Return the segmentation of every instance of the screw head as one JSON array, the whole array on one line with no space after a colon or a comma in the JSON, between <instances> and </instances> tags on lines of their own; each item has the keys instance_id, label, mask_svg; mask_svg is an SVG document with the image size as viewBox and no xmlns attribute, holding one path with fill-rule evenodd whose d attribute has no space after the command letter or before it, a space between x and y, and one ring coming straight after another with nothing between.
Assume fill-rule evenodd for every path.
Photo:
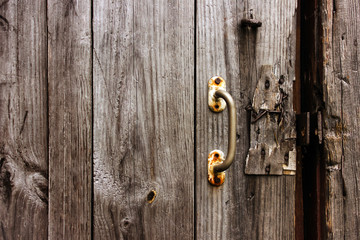
<instances>
[{"instance_id":1,"label":"screw head","mask_svg":"<svg viewBox=\"0 0 360 240\"><path fill-rule=\"evenodd\" d=\"M220 78L216 78L215 81L215 82L218 86L221 82Z\"/></svg>"},{"instance_id":2,"label":"screw head","mask_svg":"<svg viewBox=\"0 0 360 240\"><path fill-rule=\"evenodd\" d=\"M269 89L270 85L270 83L269 79L266 79L265 84L265 89Z\"/></svg>"},{"instance_id":3,"label":"screw head","mask_svg":"<svg viewBox=\"0 0 360 240\"><path fill-rule=\"evenodd\" d=\"M265 149L261 149L261 155L264 156L265 156Z\"/></svg>"},{"instance_id":4,"label":"screw head","mask_svg":"<svg viewBox=\"0 0 360 240\"><path fill-rule=\"evenodd\" d=\"M284 75L281 75L278 82L280 83L278 84L283 84L285 80L285 79Z\"/></svg>"}]
</instances>

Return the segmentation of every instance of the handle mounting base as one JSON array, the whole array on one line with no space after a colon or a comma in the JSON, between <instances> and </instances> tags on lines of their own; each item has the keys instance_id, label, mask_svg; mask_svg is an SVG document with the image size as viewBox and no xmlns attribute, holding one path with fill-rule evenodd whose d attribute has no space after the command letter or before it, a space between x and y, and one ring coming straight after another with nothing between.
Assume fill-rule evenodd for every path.
<instances>
[{"instance_id":1,"label":"handle mounting base","mask_svg":"<svg viewBox=\"0 0 360 240\"><path fill-rule=\"evenodd\" d=\"M210 110L216 113L222 112L226 107L226 103L224 99L216 97L215 94L215 92L219 90L223 90L226 91L226 84L224 79L218 76L215 76L208 80L208 105Z\"/></svg>"},{"instance_id":2,"label":"handle mounting base","mask_svg":"<svg viewBox=\"0 0 360 240\"><path fill-rule=\"evenodd\" d=\"M223 184L225 180L225 172L222 172L214 173L214 169L213 171L214 166L221 164L224 160L224 153L220 150L214 150L212 151L211 151L208 157L208 180L210 184L215 186L219 186Z\"/></svg>"}]
</instances>

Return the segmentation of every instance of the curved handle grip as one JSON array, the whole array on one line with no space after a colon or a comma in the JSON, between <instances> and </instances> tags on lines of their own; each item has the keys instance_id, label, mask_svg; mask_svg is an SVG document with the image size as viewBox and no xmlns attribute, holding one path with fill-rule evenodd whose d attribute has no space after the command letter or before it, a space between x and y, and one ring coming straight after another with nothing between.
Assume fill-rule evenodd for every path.
<instances>
[{"instance_id":1,"label":"curved handle grip","mask_svg":"<svg viewBox=\"0 0 360 240\"><path fill-rule=\"evenodd\" d=\"M230 94L226 91L222 90L219 90L215 92L215 96L223 98L226 102L228 107L229 114L228 119L229 128L228 126L229 131L228 138L228 150L226 158L221 164L214 166L213 170L216 173L224 171L229 168L232 163L235 156L236 144L236 112L235 103L233 99Z\"/></svg>"},{"instance_id":2,"label":"curved handle grip","mask_svg":"<svg viewBox=\"0 0 360 240\"><path fill-rule=\"evenodd\" d=\"M214 150L209 154L208 163L208 179L211 184L217 186L221 185L225 179L225 175L224 171L229 168L232 163L235 156L236 148L236 110L235 103L233 99L229 93L225 89L225 82L221 77L211 78L218 81L214 81L215 85L220 85L219 82L220 80L220 83L224 82L222 87L215 87L215 90L209 81L209 95L214 95L210 97L215 103L215 107L221 105L221 99L224 99L228 108L229 115L228 116L229 123L228 146L228 150L227 155L225 161L223 152L219 150ZM209 106L215 113L220 111L216 111L219 107L215 109L211 108L212 104L211 105L209 101ZM226 106L221 106L223 110Z\"/></svg>"}]
</instances>

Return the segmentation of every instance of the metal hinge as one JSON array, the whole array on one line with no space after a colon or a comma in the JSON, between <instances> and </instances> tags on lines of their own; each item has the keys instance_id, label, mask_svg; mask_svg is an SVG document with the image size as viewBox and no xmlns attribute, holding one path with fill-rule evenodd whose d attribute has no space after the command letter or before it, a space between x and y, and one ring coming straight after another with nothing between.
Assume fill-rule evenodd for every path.
<instances>
[{"instance_id":1,"label":"metal hinge","mask_svg":"<svg viewBox=\"0 0 360 240\"><path fill-rule=\"evenodd\" d=\"M314 140L318 142L318 144L322 144L323 140L323 127L322 114L319 110L318 112L311 114L310 112L306 112L302 113L296 115L297 127L297 145L300 146L308 146L311 142L312 139L316 139Z\"/></svg>"}]
</instances>

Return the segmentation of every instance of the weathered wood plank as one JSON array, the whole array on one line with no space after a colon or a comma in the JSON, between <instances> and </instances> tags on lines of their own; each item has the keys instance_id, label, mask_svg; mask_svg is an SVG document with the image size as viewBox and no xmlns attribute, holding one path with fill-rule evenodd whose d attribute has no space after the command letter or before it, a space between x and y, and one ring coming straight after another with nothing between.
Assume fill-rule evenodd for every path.
<instances>
[{"instance_id":1,"label":"weathered wood plank","mask_svg":"<svg viewBox=\"0 0 360 240\"><path fill-rule=\"evenodd\" d=\"M0 1L0 239L47 239L48 176L47 171L48 167L47 160L47 80L46 71L47 61L46 28L46 1Z\"/></svg>"},{"instance_id":2,"label":"weathered wood plank","mask_svg":"<svg viewBox=\"0 0 360 240\"><path fill-rule=\"evenodd\" d=\"M248 176L244 174L245 159L249 148L249 134L250 115L245 109L252 99L262 65L272 65L274 74L278 78L283 74L288 85L294 80L295 74L296 18L297 1L271 1L267 2L259 1L197 1L197 21L196 86L197 91L196 122L197 126L196 137L196 152L197 170L196 174L197 232L197 239L294 239L295 235L294 217L295 211L295 176ZM207 104L207 80L214 75L222 76L227 82L227 89L232 95L236 102L238 115L237 134L237 153L233 164L227 172L225 183L220 187L210 186L207 181L207 154L214 149L227 149L227 113L216 114L209 112ZM251 12L254 18L262 21L262 27L256 29L240 28L241 19L250 17Z\"/></svg>"},{"instance_id":3,"label":"weathered wood plank","mask_svg":"<svg viewBox=\"0 0 360 240\"><path fill-rule=\"evenodd\" d=\"M322 77L323 85L323 98L325 105L325 123L324 138L326 173L326 234L328 239L360 239L360 234L360 179L359 175L360 135L359 131L360 123L360 99L359 66L360 50L358 45L360 33L360 9L359 2L354 0L332 1L324 0L321 5L322 37L322 53L323 73Z\"/></svg>"},{"instance_id":4,"label":"weathered wood plank","mask_svg":"<svg viewBox=\"0 0 360 240\"><path fill-rule=\"evenodd\" d=\"M92 88L91 7L91 1L62 1L48 0L48 54L49 120L49 239L90 239L91 235L91 180L92 174L91 170L92 162Z\"/></svg>"},{"instance_id":5,"label":"weathered wood plank","mask_svg":"<svg viewBox=\"0 0 360 240\"><path fill-rule=\"evenodd\" d=\"M94 0L94 7L94 126L94 239L193 239L194 222L194 110L194 1L135 1L125 0L117 2Z\"/></svg>"}]
</instances>

